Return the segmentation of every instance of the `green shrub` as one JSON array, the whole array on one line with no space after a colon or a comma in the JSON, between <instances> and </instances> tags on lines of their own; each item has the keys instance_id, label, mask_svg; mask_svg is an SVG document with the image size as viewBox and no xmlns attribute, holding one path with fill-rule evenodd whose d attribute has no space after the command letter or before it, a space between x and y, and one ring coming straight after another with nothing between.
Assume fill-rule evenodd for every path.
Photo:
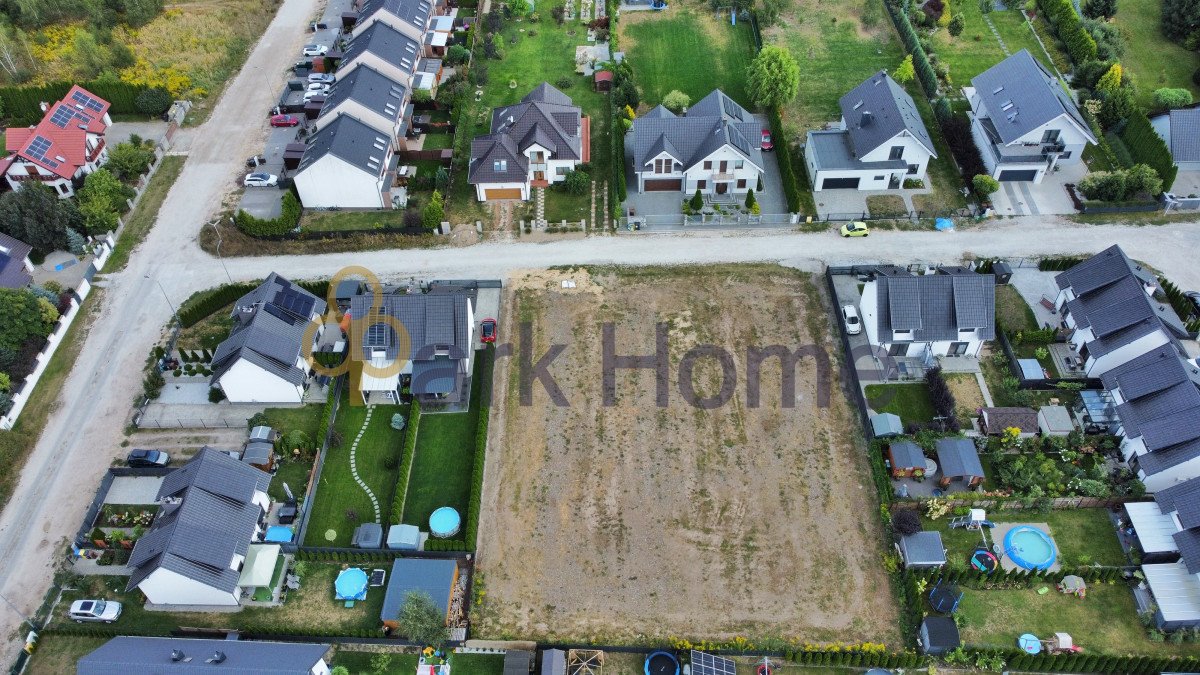
<instances>
[{"instance_id":1,"label":"green shrub","mask_svg":"<svg viewBox=\"0 0 1200 675\"><path fill-rule=\"evenodd\" d=\"M260 284L261 280L257 281L227 284L194 294L182 303L179 308L178 314L181 327L188 328L198 323L220 309L232 303L242 296L254 289ZM185 356L181 352L181 356L186 360L191 356Z\"/></svg>"},{"instance_id":2,"label":"green shrub","mask_svg":"<svg viewBox=\"0 0 1200 675\"><path fill-rule=\"evenodd\" d=\"M397 477L397 483L392 506L392 523L401 524L411 468L414 458L421 413L419 402L414 398L410 405L409 417L405 429L405 437L402 449L402 456Z\"/></svg>"},{"instance_id":3,"label":"green shrub","mask_svg":"<svg viewBox=\"0 0 1200 675\"><path fill-rule=\"evenodd\" d=\"M483 481L486 458L489 416L492 394L494 356L494 347L489 344L482 357L476 360L476 377L482 377L481 383L479 417L476 431L474 461L471 491L464 534L464 546L461 550L473 550L477 544L477 535L479 516L481 506Z\"/></svg>"},{"instance_id":4,"label":"green shrub","mask_svg":"<svg viewBox=\"0 0 1200 675\"><path fill-rule=\"evenodd\" d=\"M1170 191L1177 174L1178 169L1165 142L1154 130L1145 114L1139 110L1129 116L1127 124L1119 135L1135 162L1147 165L1154 169L1162 180L1161 190Z\"/></svg>"},{"instance_id":5,"label":"green shrub","mask_svg":"<svg viewBox=\"0 0 1200 675\"><path fill-rule=\"evenodd\" d=\"M274 219L261 219L251 215L244 210L240 210L235 217L235 222L239 230L248 235L255 237L281 237L287 234L296 227L302 214L302 206L299 200L293 192L289 190L284 195L282 199L282 211L280 216Z\"/></svg>"},{"instance_id":6,"label":"green shrub","mask_svg":"<svg viewBox=\"0 0 1200 675\"><path fill-rule=\"evenodd\" d=\"M173 102L170 94L167 90L160 88L149 88L141 92L135 99L135 104L139 112L156 117L161 115L169 109Z\"/></svg>"}]
</instances>

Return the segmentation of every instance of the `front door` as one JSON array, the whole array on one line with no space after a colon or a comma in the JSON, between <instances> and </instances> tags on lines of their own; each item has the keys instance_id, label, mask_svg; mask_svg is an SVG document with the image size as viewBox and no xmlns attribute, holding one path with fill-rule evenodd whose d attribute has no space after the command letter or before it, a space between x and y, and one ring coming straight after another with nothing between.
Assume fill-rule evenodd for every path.
<instances>
[{"instance_id":1,"label":"front door","mask_svg":"<svg viewBox=\"0 0 1200 675\"><path fill-rule=\"evenodd\" d=\"M718 194L725 194L728 189L728 183L720 182L715 185L717 195Z\"/></svg>"},{"instance_id":2,"label":"front door","mask_svg":"<svg viewBox=\"0 0 1200 675\"><path fill-rule=\"evenodd\" d=\"M541 171L534 171L534 181L545 181L545 172Z\"/></svg>"},{"instance_id":3,"label":"front door","mask_svg":"<svg viewBox=\"0 0 1200 675\"><path fill-rule=\"evenodd\" d=\"M965 342L952 342L949 349L949 354L953 356L959 356L964 355L967 351L969 343Z\"/></svg>"}]
</instances>

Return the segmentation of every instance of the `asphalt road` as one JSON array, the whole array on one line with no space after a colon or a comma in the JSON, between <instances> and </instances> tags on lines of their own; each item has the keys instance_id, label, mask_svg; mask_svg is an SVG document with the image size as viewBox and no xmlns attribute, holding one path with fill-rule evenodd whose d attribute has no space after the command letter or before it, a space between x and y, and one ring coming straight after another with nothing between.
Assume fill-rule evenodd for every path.
<instances>
[{"instance_id":1,"label":"asphalt road","mask_svg":"<svg viewBox=\"0 0 1200 675\"><path fill-rule=\"evenodd\" d=\"M124 271L107 277L105 295L83 350L60 395L57 407L26 465L11 503L0 515L0 592L24 614L35 610L49 582L59 544L74 533L103 472L120 453L132 401L141 389L142 364L177 304L193 292L226 281L220 262L197 248L196 234L220 208L241 174L243 159L261 148L267 133L266 112L306 36L304 30L317 8L318 0L287 0L204 127L197 128L185 168L164 204L154 229ZM485 243L470 247L225 260L229 272L236 280L260 278L272 270L293 278L324 277L351 263L366 266L386 280L465 277L505 278L517 270L569 264L668 264L773 261L817 272L826 263L883 261L951 263L972 255L1015 257L1045 254L1091 253L1118 242L1132 257L1151 263L1185 288L1200 288L1200 271L1194 263L1200 232L1193 223L1164 226L1082 226L1047 217L1000 220L958 233L876 231L869 239L844 240L832 234L752 233L619 234L545 243ZM7 632L18 628L20 617L10 608L1 604L0 621ZM21 642L12 639L5 645L5 657L13 658Z\"/></svg>"}]
</instances>

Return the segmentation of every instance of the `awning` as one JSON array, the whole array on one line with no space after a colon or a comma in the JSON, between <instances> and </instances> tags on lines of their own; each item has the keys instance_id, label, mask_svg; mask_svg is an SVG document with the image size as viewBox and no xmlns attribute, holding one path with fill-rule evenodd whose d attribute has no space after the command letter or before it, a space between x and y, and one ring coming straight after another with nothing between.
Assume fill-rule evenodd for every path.
<instances>
[{"instance_id":1,"label":"awning","mask_svg":"<svg viewBox=\"0 0 1200 675\"><path fill-rule=\"evenodd\" d=\"M1159 505L1155 502L1150 502L1130 502L1125 504L1125 509L1136 532L1143 551L1149 553L1179 551L1173 536L1179 530L1172 515L1162 513Z\"/></svg>"},{"instance_id":2,"label":"awning","mask_svg":"<svg viewBox=\"0 0 1200 675\"><path fill-rule=\"evenodd\" d=\"M1191 621L1200 619L1200 580L1197 575L1189 574L1184 563L1142 565L1142 570L1161 613L1164 621Z\"/></svg>"},{"instance_id":3,"label":"awning","mask_svg":"<svg viewBox=\"0 0 1200 675\"><path fill-rule=\"evenodd\" d=\"M277 544L257 544L250 546L238 583L241 587L265 587L271 584L276 563L282 548Z\"/></svg>"},{"instance_id":4,"label":"awning","mask_svg":"<svg viewBox=\"0 0 1200 675\"><path fill-rule=\"evenodd\" d=\"M365 392L380 391L396 391L399 384L399 377L403 368L399 367L391 360L384 357L371 358L370 366L378 370L376 372L390 373L385 376L377 376L369 373L365 366L360 381L360 390ZM407 367L411 364L403 364Z\"/></svg>"}]
</instances>

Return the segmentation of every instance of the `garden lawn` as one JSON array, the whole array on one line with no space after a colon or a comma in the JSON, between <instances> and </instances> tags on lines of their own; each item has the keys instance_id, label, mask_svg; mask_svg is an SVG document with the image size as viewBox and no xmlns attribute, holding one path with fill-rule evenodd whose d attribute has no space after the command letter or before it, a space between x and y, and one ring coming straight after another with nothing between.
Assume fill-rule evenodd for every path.
<instances>
[{"instance_id":1,"label":"garden lawn","mask_svg":"<svg viewBox=\"0 0 1200 675\"><path fill-rule=\"evenodd\" d=\"M961 15L966 23L963 33L957 37L952 37L947 30L939 30L932 38L933 50L950 66L950 78L956 86L968 85L971 79L1007 57L999 42L987 25L980 10L980 4L975 2L960 2L946 5L953 15ZM1053 72L1050 62L1015 3L1013 9L994 11L990 13L990 18L1011 54L1026 49L1040 62ZM1048 43L1047 49L1056 49L1053 43Z\"/></svg>"},{"instance_id":2,"label":"garden lawn","mask_svg":"<svg viewBox=\"0 0 1200 675\"><path fill-rule=\"evenodd\" d=\"M454 675L500 675L503 671L504 655L494 654L471 654L455 653L450 658L450 665Z\"/></svg>"},{"instance_id":3,"label":"garden lawn","mask_svg":"<svg viewBox=\"0 0 1200 675\"><path fill-rule=\"evenodd\" d=\"M453 142L453 136L448 133L430 133L425 135L422 147L423 150L444 149L452 148Z\"/></svg>"},{"instance_id":4,"label":"garden lawn","mask_svg":"<svg viewBox=\"0 0 1200 675\"><path fill-rule=\"evenodd\" d=\"M1055 591L1052 583L1037 583L1027 589L978 591L966 589L958 610L965 623L962 633L963 642L975 646L1013 648L1020 634L1028 632L1043 638L1051 637L1055 632L1068 632L1086 653L1176 655L1200 654L1200 644L1177 645L1149 640L1146 630L1140 625L1131 589L1123 583L1107 584L1089 584L1086 598L1082 599ZM1040 596L1036 590L1044 585L1052 590Z\"/></svg>"},{"instance_id":5,"label":"garden lawn","mask_svg":"<svg viewBox=\"0 0 1200 675\"><path fill-rule=\"evenodd\" d=\"M97 649L110 639L103 637L85 637L49 634L42 634L39 639L36 651L24 672L28 675L59 675L75 672L78 659Z\"/></svg>"},{"instance_id":6,"label":"garden lawn","mask_svg":"<svg viewBox=\"0 0 1200 675\"><path fill-rule=\"evenodd\" d=\"M356 482L351 470L350 454L367 414L367 406L350 406L345 396L338 410L334 431L342 437L341 445L330 447L323 466L306 534L306 544L312 546L348 546L357 523L376 521L375 508L363 488ZM371 420L358 442L356 456L357 473L378 500L380 522L387 522L397 475L397 468L405 432L391 429L390 422L393 414L404 412L405 407L375 405ZM356 521L346 518L351 510L357 515ZM326 534L330 529L336 534L331 538Z\"/></svg>"},{"instance_id":7,"label":"garden lawn","mask_svg":"<svg viewBox=\"0 0 1200 675\"><path fill-rule=\"evenodd\" d=\"M988 516L994 522L1020 523L1029 522L1047 523L1060 555L1060 561L1072 565L1079 563L1084 555L1088 563L1115 566L1128 564L1106 510L1101 508L1083 509L1056 510L1044 514L1018 511L989 511ZM949 529L950 515L936 521L923 518L925 530L940 530L949 558L965 562L980 540L978 532L961 529Z\"/></svg>"},{"instance_id":8,"label":"garden lawn","mask_svg":"<svg viewBox=\"0 0 1200 675\"><path fill-rule=\"evenodd\" d=\"M688 95L694 103L718 87L747 109L753 109L745 84L745 72L755 54L750 24L743 21L732 27L727 16L721 20L716 19L706 5L687 5L673 2L667 10L655 12L630 12L623 15L618 25L620 33L619 43L633 69L635 79L641 91L642 108L647 109L659 104L667 93L676 89Z\"/></svg>"},{"instance_id":9,"label":"garden lawn","mask_svg":"<svg viewBox=\"0 0 1200 675\"><path fill-rule=\"evenodd\" d=\"M1189 89L1195 98L1200 99L1200 88L1192 81L1192 75L1200 66L1200 54L1186 49L1164 37L1160 29L1163 4L1161 0L1122 0L1114 20L1126 41L1127 47L1121 61L1126 73L1133 76L1137 84L1137 102L1147 109L1153 108L1153 90L1165 87Z\"/></svg>"},{"instance_id":10,"label":"garden lawn","mask_svg":"<svg viewBox=\"0 0 1200 675\"><path fill-rule=\"evenodd\" d=\"M899 415L904 425L931 422L935 411L929 396L928 387L922 382L907 384L878 384L865 386L865 393L868 405L877 413L887 412Z\"/></svg>"},{"instance_id":11,"label":"garden lawn","mask_svg":"<svg viewBox=\"0 0 1200 675\"><path fill-rule=\"evenodd\" d=\"M995 305L996 309L996 325L1010 334L1022 331L1039 329L1035 314L1030 306L1012 285L996 285Z\"/></svg>"},{"instance_id":12,"label":"garden lawn","mask_svg":"<svg viewBox=\"0 0 1200 675\"><path fill-rule=\"evenodd\" d=\"M176 343L177 348L189 350L204 350L215 351L218 345L229 336L233 323L231 315L232 303L211 314L192 326L181 330Z\"/></svg>"},{"instance_id":13,"label":"garden lawn","mask_svg":"<svg viewBox=\"0 0 1200 675\"><path fill-rule=\"evenodd\" d=\"M373 666L373 660L380 655L374 652L366 651L351 651L339 647L332 661L331 666L342 666L348 669L350 673L371 673L376 672ZM401 673L406 674L415 672L418 661L418 654L408 654L390 653L386 673Z\"/></svg>"},{"instance_id":14,"label":"garden lawn","mask_svg":"<svg viewBox=\"0 0 1200 675\"><path fill-rule=\"evenodd\" d=\"M404 210L378 211L332 211L320 212L307 210L301 220L300 226L302 231L364 231L379 230L385 227L398 228L403 226Z\"/></svg>"}]
</instances>

